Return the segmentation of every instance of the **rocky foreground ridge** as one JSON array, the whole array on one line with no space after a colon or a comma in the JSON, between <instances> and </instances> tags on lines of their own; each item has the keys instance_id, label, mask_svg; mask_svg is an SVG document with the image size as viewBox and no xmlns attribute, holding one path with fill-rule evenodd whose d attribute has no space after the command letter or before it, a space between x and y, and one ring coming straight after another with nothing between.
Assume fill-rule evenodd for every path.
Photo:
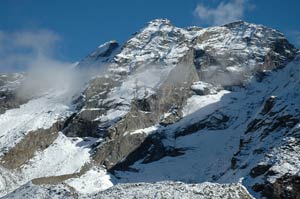
<instances>
[{"instance_id":1,"label":"rocky foreground ridge","mask_svg":"<svg viewBox=\"0 0 300 199\"><path fill-rule=\"evenodd\" d=\"M179 182L159 182L155 183L137 183L121 184L114 186L114 187L98 193L89 195L84 195L76 194L71 188L64 185L43 185L39 186L32 184L28 184L20 188L16 191L4 197L8 199L19 198L30 198L34 199L47 198L59 198L74 199L78 198L82 199L93 198L95 199L100 198L108 198L121 199L125 197L129 199L142 198L182 198L186 199L195 198L204 198L227 199L236 198L251 199L253 198L243 186L239 184L216 184L212 183L190 184L186 184Z\"/></svg>"},{"instance_id":2,"label":"rocky foreground ridge","mask_svg":"<svg viewBox=\"0 0 300 199\"><path fill-rule=\"evenodd\" d=\"M218 198L252 198L249 193L255 197L280 198L299 198L299 183L300 155L298 155L300 114L300 89L299 52L279 31L263 26L240 21L221 26L205 28L196 27L176 28L168 19L158 19L150 22L130 39L122 45L114 41L107 42L99 47L75 66L74 70L83 70L91 68L102 68L102 72L93 76L80 92L70 96L66 90L45 91L42 95L20 98L18 92L27 74L4 75L0 76L0 195L7 197L30 197L39 193L41 198L54 195L65 194L71 197L118 197L124 194L123 189L130 190L126 193L129 198L137 194L154 197L154 194L167 194L166 198L177 193L177 189L183 190L187 198L198 196L193 187L200 190L200 194ZM171 192L152 192L158 186ZM137 193L146 189L150 192ZM188 184L175 183L177 180ZM71 103L66 101L73 96ZM108 191L100 192L112 186Z\"/></svg>"}]
</instances>

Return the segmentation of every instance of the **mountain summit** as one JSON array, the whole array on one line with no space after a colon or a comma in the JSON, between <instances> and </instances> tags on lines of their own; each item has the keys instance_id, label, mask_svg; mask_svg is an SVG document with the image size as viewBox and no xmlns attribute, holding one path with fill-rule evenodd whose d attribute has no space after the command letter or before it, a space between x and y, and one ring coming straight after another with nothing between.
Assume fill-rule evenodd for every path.
<instances>
[{"instance_id":1,"label":"mountain summit","mask_svg":"<svg viewBox=\"0 0 300 199\"><path fill-rule=\"evenodd\" d=\"M65 89L56 89L46 90L38 96L28 96L21 98L18 94L28 74L0 75L0 194L6 198L60 198L63 194L63 198L121 198L124 194L129 197L168 197L182 194L177 191L183 189L185 198L204 198L208 196L214 198L250 198L254 197L281 198L299 198L299 179L300 157L299 153L300 102L300 53L279 31L263 26L239 21L220 26L205 28L196 27L176 28L168 19L157 19L150 22L122 45L113 40L101 45L70 70L82 70L97 71L72 95ZM163 194L155 189L165 190Z\"/></svg>"}]
</instances>

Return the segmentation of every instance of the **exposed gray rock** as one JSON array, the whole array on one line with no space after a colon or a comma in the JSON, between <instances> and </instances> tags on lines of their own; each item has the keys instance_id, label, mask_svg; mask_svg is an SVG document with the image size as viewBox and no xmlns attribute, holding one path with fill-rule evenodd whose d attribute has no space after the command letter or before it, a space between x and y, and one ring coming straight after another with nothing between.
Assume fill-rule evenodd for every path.
<instances>
[{"instance_id":1,"label":"exposed gray rock","mask_svg":"<svg viewBox=\"0 0 300 199\"><path fill-rule=\"evenodd\" d=\"M51 145L58 135L58 132L62 129L63 125L63 122L57 122L53 124L51 128L47 129L39 129L35 131L29 132L21 141L16 144L13 148L6 152L4 154L0 159L0 165L12 170L12 169L16 169L23 165L28 160L33 157L36 152L39 151L46 149L49 145Z\"/></svg>"},{"instance_id":2,"label":"exposed gray rock","mask_svg":"<svg viewBox=\"0 0 300 199\"><path fill-rule=\"evenodd\" d=\"M262 195L268 198L280 199L281 198L296 199L300 198L300 176L296 174L296 175L285 174L285 175L277 179L276 182L272 183L267 183L261 186L263 187L262 191Z\"/></svg>"},{"instance_id":3,"label":"exposed gray rock","mask_svg":"<svg viewBox=\"0 0 300 199\"><path fill-rule=\"evenodd\" d=\"M112 40L101 45L89 55L79 62L79 67L88 67L93 68L91 67L96 66L102 63L106 63L111 61L114 55L118 49L119 48L119 44L114 40Z\"/></svg>"},{"instance_id":4,"label":"exposed gray rock","mask_svg":"<svg viewBox=\"0 0 300 199\"><path fill-rule=\"evenodd\" d=\"M110 168L123 159L140 145L145 139L146 135L131 135L129 140L124 133L151 126L159 122L165 124L165 125L173 123L180 119L180 115L181 109L186 100L191 94L189 88L194 81L198 80L198 77L192 62L190 54L181 60L183 62L173 69L163 84L158 88L157 93L146 99L142 102L138 100L133 100L131 110L122 119L111 126L108 130L108 138L110 139L109 144L105 143L98 148L95 156L95 160L100 163L103 163L105 157L105 164L107 168ZM165 121L161 121L161 116L171 110L173 107L178 107L175 117L166 119ZM107 151L105 146L109 147L111 151L107 157L103 156L104 152L102 151ZM177 77L179 73L181 77Z\"/></svg>"},{"instance_id":5,"label":"exposed gray rock","mask_svg":"<svg viewBox=\"0 0 300 199\"><path fill-rule=\"evenodd\" d=\"M5 111L10 109L17 108L21 105L27 102L30 99L21 98L23 97L18 96L18 90L20 86L21 82L23 78L23 74L20 74L16 73L14 74L0 74L0 114L4 113Z\"/></svg>"},{"instance_id":6,"label":"exposed gray rock","mask_svg":"<svg viewBox=\"0 0 300 199\"><path fill-rule=\"evenodd\" d=\"M202 95L215 94L220 90L222 89L218 86L214 86L211 84L200 81L197 82L194 82L191 87L192 91L193 91L198 95Z\"/></svg>"}]
</instances>

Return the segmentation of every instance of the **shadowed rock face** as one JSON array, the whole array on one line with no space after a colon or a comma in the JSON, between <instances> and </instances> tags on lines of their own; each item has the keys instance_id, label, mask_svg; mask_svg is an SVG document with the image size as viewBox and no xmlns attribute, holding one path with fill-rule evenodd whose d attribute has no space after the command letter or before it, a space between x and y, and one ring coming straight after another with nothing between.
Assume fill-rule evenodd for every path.
<instances>
[{"instance_id":1,"label":"shadowed rock face","mask_svg":"<svg viewBox=\"0 0 300 199\"><path fill-rule=\"evenodd\" d=\"M279 178L272 184L266 183L268 184L263 185L262 195L268 198L272 198L276 199L283 198L296 199L300 198L300 177L297 175L291 175L287 174Z\"/></svg>"},{"instance_id":2,"label":"shadowed rock face","mask_svg":"<svg viewBox=\"0 0 300 199\"><path fill-rule=\"evenodd\" d=\"M80 67L91 67L108 62L111 60L118 49L119 47L119 45L116 40L115 42L114 40L105 43L99 46L98 47L98 48L94 50L94 52L88 55L88 56L81 60L79 64L77 65Z\"/></svg>"}]
</instances>

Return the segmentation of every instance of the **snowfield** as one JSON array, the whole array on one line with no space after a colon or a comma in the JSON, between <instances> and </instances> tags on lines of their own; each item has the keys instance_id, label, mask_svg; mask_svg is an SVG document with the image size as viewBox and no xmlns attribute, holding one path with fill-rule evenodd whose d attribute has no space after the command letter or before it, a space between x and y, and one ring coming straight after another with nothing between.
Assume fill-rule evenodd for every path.
<instances>
[{"instance_id":1,"label":"snowfield","mask_svg":"<svg viewBox=\"0 0 300 199\"><path fill-rule=\"evenodd\" d=\"M5 113L0 115L0 124L1 128L0 135L0 156L11 148L23 138L29 131L33 131L42 128L46 129L51 127L56 121L63 119L69 116L72 112L69 106L62 102L61 101L64 94L60 92L56 93L52 93L50 92L41 97L31 100L27 104L22 105L18 108L6 111Z\"/></svg>"},{"instance_id":2,"label":"snowfield","mask_svg":"<svg viewBox=\"0 0 300 199\"><path fill-rule=\"evenodd\" d=\"M21 168L20 175L26 177L25 182L36 178L52 176L57 176L76 173L86 164L90 162L90 145L94 143L93 139L90 141L86 139L78 138L69 138L60 132L58 138L47 148L43 151L37 152L33 158L28 161L24 166L23 164Z\"/></svg>"}]
</instances>

